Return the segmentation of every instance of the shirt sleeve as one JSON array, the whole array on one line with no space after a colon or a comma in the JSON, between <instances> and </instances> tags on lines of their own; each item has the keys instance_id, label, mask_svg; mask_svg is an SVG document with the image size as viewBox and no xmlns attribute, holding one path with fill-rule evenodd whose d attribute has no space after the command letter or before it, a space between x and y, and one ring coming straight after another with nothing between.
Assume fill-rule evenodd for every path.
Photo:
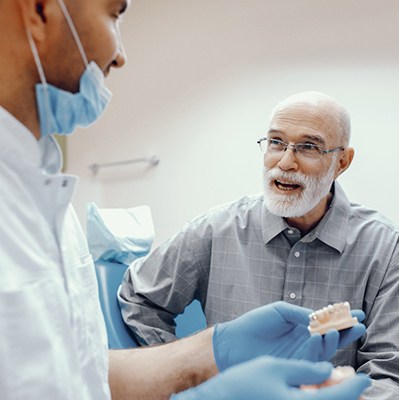
<instances>
[{"instance_id":1,"label":"shirt sleeve","mask_svg":"<svg viewBox=\"0 0 399 400\"><path fill-rule=\"evenodd\" d=\"M210 264L212 235L212 229L204 216L188 224L185 228L171 239L156 249L148 257L134 261L126 272L118 293L118 298L121 308L124 321L130 328L140 344L148 345L175 340L175 317L184 312L184 308L195 299L199 300L204 308L206 299Z\"/></svg>"},{"instance_id":2,"label":"shirt sleeve","mask_svg":"<svg viewBox=\"0 0 399 400\"><path fill-rule=\"evenodd\" d=\"M399 399L399 253L398 246L396 246L396 250L386 271L374 301L372 302L367 302L367 295L365 309L367 317L366 321L367 329L366 335L359 348L357 357L359 366L358 371L368 374L373 380L372 387L364 396L365 399L392 400ZM374 282L369 282L372 287Z\"/></svg>"}]
</instances>

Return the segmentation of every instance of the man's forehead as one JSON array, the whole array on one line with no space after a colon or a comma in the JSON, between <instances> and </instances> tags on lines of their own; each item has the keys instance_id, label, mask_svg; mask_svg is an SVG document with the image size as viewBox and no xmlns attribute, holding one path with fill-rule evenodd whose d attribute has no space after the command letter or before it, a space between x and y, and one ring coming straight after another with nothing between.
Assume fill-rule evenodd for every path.
<instances>
[{"instance_id":1,"label":"man's forehead","mask_svg":"<svg viewBox=\"0 0 399 400\"><path fill-rule=\"evenodd\" d=\"M305 127L303 129L299 129L294 132L291 129L287 128L276 129L275 127L271 127L268 132L268 137L278 137L284 140L290 140L291 133L295 133L295 141L304 142L310 141L320 145L325 145L326 143L325 133L316 131Z\"/></svg>"},{"instance_id":2,"label":"man's forehead","mask_svg":"<svg viewBox=\"0 0 399 400\"><path fill-rule=\"evenodd\" d=\"M314 106L316 105L300 102L302 103L293 103L284 105L275 109L271 118L271 124L288 123L299 125L303 124L318 125L323 125L330 122L331 120L335 119L335 112L327 106L323 105Z\"/></svg>"},{"instance_id":3,"label":"man's forehead","mask_svg":"<svg viewBox=\"0 0 399 400\"><path fill-rule=\"evenodd\" d=\"M336 134L338 126L338 122L334 113L327 112L328 110L321 108L314 108L308 105L301 104L301 106L289 107L283 107L275 111L271 119L269 129L269 134L274 134L279 133L285 136L294 134L297 140L310 140L315 141L321 144L325 144L329 139L333 139Z\"/></svg>"}]
</instances>

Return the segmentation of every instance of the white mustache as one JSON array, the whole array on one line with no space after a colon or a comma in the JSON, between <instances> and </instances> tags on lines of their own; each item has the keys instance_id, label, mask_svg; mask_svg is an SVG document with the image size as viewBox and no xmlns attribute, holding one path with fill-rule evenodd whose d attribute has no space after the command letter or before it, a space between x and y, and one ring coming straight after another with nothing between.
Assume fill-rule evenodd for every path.
<instances>
[{"instance_id":1,"label":"white mustache","mask_svg":"<svg viewBox=\"0 0 399 400\"><path fill-rule=\"evenodd\" d=\"M306 176L299 172L284 172L274 168L269 170L265 171L265 178L270 182L275 180L282 181L288 181L294 184L297 184L305 188L307 187L307 181Z\"/></svg>"}]
</instances>

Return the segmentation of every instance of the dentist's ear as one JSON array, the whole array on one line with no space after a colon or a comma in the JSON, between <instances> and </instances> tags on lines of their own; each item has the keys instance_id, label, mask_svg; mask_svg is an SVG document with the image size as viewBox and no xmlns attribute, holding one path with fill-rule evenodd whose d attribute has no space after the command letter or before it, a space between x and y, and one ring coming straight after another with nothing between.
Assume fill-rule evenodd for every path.
<instances>
[{"instance_id":1,"label":"dentist's ear","mask_svg":"<svg viewBox=\"0 0 399 400\"><path fill-rule=\"evenodd\" d=\"M335 176L334 180L335 179L336 179L347 169L348 169L351 164L354 157L354 149L351 147L349 147L344 149L344 150L340 152L339 159L337 164L337 168Z\"/></svg>"},{"instance_id":2,"label":"dentist's ear","mask_svg":"<svg viewBox=\"0 0 399 400\"><path fill-rule=\"evenodd\" d=\"M29 31L36 42L40 42L44 40L46 36L46 31L48 28L48 17L54 13L59 12L59 8L56 0L15 0L18 4L20 10L22 21L26 31Z\"/></svg>"}]
</instances>

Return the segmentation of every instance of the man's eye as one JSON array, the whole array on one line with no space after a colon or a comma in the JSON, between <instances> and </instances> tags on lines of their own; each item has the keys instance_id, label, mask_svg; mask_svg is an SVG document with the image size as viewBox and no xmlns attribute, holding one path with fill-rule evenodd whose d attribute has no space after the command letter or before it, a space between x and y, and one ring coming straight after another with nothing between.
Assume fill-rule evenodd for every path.
<instances>
[{"instance_id":1,"label":"man's eye","mask_svg":"<svg viewBox=\"0 0 399 400\"><path fill-rule=\"evenodd\" d=\"M283 143L280 140L276 139L269 139L270 146L271 145L275 145L273 146L280 145Z\"/></svg>"},{"instance_id":2,"label":"man's eye","mask_svg":"<svg viewBox=\"0 0 399 400\"><path fill-rule=\"evenodd\" d=\"M299 150L310 151L315 150L319 150L318 146L314 144L310 143L301 143L296 145Z\"/></svg>"}]
</instances>

